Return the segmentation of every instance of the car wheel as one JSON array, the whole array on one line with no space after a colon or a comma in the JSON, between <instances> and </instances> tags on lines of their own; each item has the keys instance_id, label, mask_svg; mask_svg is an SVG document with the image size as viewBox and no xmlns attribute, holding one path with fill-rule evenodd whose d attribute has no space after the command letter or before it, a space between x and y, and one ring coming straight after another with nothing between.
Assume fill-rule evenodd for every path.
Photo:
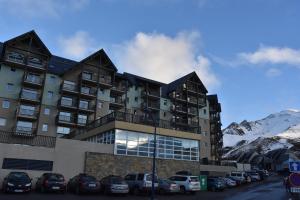
<instances>
[{"instance_id":1,"label":"car wheel","mask_svg":"<svg viewBox=\"0 0 300 200\"><path fill-rule=\"evenodd\" d=\"M215 186L214 188L213 186L211 190L213 191L211 192L213 192L217 191L216 190Z\"/></svg>"},{"instance_id":2,"label":"car wheel","mask_svg":"<svg viewBox=\"0 0 300 200\"><path fill-rule=\"evenodd\" d=\"M45 193L45 188L42 186L41 185L40 191L41 193Z\"/></svg>"},{"instance_id":3,"label":"car wheel","mask_svg":"<svg viewBox=\"0 0 300 200\"><path fill-rule=\"evenodd\" d=\"M185 187L184 186L180 186L180 192L184 194L186 193Z\"/></svg>"},{"instance_id":4,"label":"car wheel","mask_svg":"<svg viewBox=\"0 0 300 200\"><path fill-rule=\"evenodd\" d=\"M78 195L82 193L81 192L79 187L76 187L75 193Z\"/></svg>"},{"instance_id":5,"label":"car wheel","mask_svg":"<svg viewBox=\"0 0 300 200\"><path fill-rule=\"evenodd\" d=\"M139 195L139 190L136 186L133 190L133 194L135 195Z\"/></svg>"},{"instance_id":6,"label":"car wheel","mask_svg":"<svg viewBox=\"0 0 300 200\"><path fill-rule=\"evenodd\" d=\"M167 192L163 189L159 189L159 193L162 195L165 195L166 193Z\"/></svg>"}]
</instances>

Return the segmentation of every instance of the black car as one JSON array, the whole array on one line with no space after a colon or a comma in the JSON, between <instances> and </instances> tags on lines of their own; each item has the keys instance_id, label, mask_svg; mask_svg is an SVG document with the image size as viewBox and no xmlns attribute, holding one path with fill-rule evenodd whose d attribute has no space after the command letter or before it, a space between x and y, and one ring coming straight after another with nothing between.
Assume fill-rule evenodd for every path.
<instances>
[{"instance_id":1,"label":"black car","mask_svg":"<svg viewBox=\"0 0 300 200\"><path fill-rule=\"evenodd\" d=\"M42 192L42 193L47 192L58 192L65 193L66 189L66 183L63 175L55 173L45 173L37 180L36 185L36 190Z\"/></svg>"},{"instance_id":2,"label":"black car","mask_svg":"<svg viewBox=\"0 0 300 200\"><path fill-rule=\"evenodd\" d=\"M88 193L96 193L100 192L101 188L100 186L100 182L96 180L96 178L92 176L85 174L80 174L70 179L67 186L67 190L73 192L77 193L75 194Z\"/></svg>"},{"instance_id":3,"label":"black car","mask_svg":"<svg viewBox=\"0 0 300 200\"><path fill-rule=\"evenodd\" d=\"M223 180L217 177L209 177L207 180L207 186L208 190L215 191L223 191L226 187L226 186Z\"/></svg>"},{"instance_id":4,"label":"black car","mask_svg":"<svg viewBox=\"0 0 300 200\"><path fill-rule=\"evenodd\" d=\"M31 179L29 177L27 173L23 172L10 172L4 179L2 187L3 192L22 193L26 192L30 192L32 187Z\"/></svg>"}]
</instances>

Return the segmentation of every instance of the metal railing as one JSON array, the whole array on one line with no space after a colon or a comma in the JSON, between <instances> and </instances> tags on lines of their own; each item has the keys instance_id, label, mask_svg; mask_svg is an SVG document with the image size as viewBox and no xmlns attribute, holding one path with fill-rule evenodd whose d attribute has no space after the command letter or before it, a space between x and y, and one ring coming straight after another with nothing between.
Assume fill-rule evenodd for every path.
<instances>
[{"instance_id":1,"label":"metal railing","mask_svg":"<svg viewBox=\"0 0 300 200\"><path fill-rule=\"evenodd\" d=\"M42 80L39 76L31 75L27 74L26 76L25 74L24 81L25 82L41 85L42 84Z\"/></svg>"},{"instance_id":2,"label":"metal railing","mask_svg":"<svg viewBox=\"0 0 300 200\"><path fill-rule=\"evenodd\" d=\"M115 111L94 121L90 123L86 126L86 130L90 130L96 128L113 121L122 121L130 123L146 125L154 126L154 121L149 117L128 113L117 111ZM157 120L157 127L168 129L185 131L195 133L201 133L200 127L198 128L188 126L179 128L180 127L175 127L171 120L170 121L166 120Z\"/></svg>"},{"instance_id":3,"label":"metal railing","mask_svg":"<svg viewBox=\"0 0 300 200\"><path fill-rule=\"evenodd\" d=\"M96 73L82 72L81 74L81 78L84 80L96 82L97 80L97 74Z\"/></svg>"},{"instance_id":4,"label":"metal railing","mask_svg":"<svg viewBox=\"0 0 300 200\"><path fill-rule=\"evenodd\" d=\"M20 107L17 111L18 115L21 116L36 117L37 117L38 112L36 110L21 108Z\"/></svg>"},{"instance_id":5,"label":"metal railing","mask_svg":"<svg viewBox=\"0 0 300 200\"><path fill-rule=\"evenodd\" d=\"M83 87L81 87L80 92L81 94L92 95L92 96L96 95L97 91L95 88Z\"/></svg>"},{"instance_id":6,"label":"metal railing","mask_svg":"<svg viewBox=\"0 0 300 200\"><path fill-rule=\"evenodd\" d=\"M26 137L26 135L15 132L4 131L0 130L0 143L15 144L20 144L34 146L38 146L50 148L54 148L56 144L56 137L44 136L40 135L36 135L32 137Z\"/></svg>"},{"instance_id":7,"label":"metal railing","mask_svg":"<svg viewBox=\"0 0 300 200\"><path fill-rule=\"evenodd\" d=\"M110 85L112 84L112 81L110 76L104 76L106 77L101 77L99 78L99 82L102 83Z\"/></svg>"},{"instance_id":8,"label":"metal railing","mask_svg":"<svg viewBox=\"0 0 300 200\"><path fill-rule=\"evenodd\" d=\"M74 84L71 84L63 82L62 87L63 90L69 91L76 92L77 88L78 87Z\"/></svg>"}]
</instances>

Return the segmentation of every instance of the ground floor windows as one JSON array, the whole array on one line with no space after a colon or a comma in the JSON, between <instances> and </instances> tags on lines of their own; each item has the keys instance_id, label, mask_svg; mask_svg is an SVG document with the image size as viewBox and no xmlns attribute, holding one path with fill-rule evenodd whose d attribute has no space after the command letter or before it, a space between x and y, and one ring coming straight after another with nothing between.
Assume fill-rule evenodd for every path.
<instances>
[{"instance_id":1,"label":"ground floor windows","mask_svg":"<svg viewBox=\"0 0 300 200\"><path fill-rule=\"evenodd\" d=\"M89 138L85 140L87 141L97 143L110 144L114 144L115 141L114 130L112 130L95 136L93 136Z\"/></svg>"},{"instance_id":2,"label":"ground floor windows","mask_svg":"<svg viewBox=\"0 0 300 200\"><path fill-rule=\"evenodd\" d=\"M115 154L122 155L142 156L147 157L152 157L153 153L154 145L154 137L152 134L148 134L129 131L121 130L117 129L115 133ZM156 154L158 158L188 160L199 161L199 141L177 138L171 137L158 135L157 138Z\"/></svg>"},{"instance_id":3,"label":"ground floor windows","mask_svg":"<svg viewBox=\"0 0 300 200\"><path fill-rule=\"evenodd\" d=\"M33 124L32 122L18 121L17 120L16 131L16 132L25 133L32 133L33 129Z\"/></svg>"}]
</instances>

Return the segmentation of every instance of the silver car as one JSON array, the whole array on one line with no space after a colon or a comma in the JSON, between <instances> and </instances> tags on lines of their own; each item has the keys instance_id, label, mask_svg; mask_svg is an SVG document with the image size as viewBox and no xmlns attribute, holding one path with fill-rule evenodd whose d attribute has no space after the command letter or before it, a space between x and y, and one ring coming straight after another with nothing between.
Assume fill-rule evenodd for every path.
<instances>
[{"instance_id":1,"label":"silver car","mask_svg":"<svg viewBox=\"0 0 300 200\"><path fill-rule=\"evenodd\" d=\"M178 184L177 184L173 181L171 181L167 179L159 179L158 182L158 192L161 194L174 193L178 193L180 192L180 188Z\"/></svg>"},{"instance_id":2,"label":"silver car","mask_svg":"<svg viewBox=\"0 0 300 200\"><path fill-rule=\"evenodd\" d=\"M129 188L128 185L122 177L118 176L111 175L106 177L105 177L101 179L100 184L101 182L101 190L106 194L112 193L115 194L126 194L129 192Z\"/></svg>"}]
</instances>

